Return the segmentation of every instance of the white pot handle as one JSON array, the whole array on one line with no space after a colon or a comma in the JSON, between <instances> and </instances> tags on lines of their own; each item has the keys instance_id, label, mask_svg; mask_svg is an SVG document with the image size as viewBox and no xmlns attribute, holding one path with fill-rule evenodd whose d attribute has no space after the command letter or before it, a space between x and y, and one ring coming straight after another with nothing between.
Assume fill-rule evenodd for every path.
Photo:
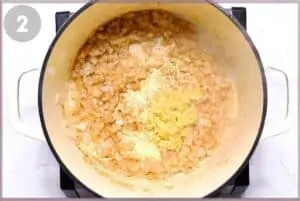
<instances>
[{"instance_id":1,"label":"white pot handle","mask_svg":"<svg viewBox=\"0 0 300 201\"><path fill-rule=\"evenodd\" d=\"M267 76L268 71L271 71L279 73L283 75L285 81L286 93L287 93L286 100L286 109L284 118L282 119L280 123L277 122L271 125L265 125L263 132L261 136L260 140L264 140L268 138L283 134L290 130L290 129L292 126L291 109L290 98L291 90L289 86L289 81L287 73L279 69L272 67L268 67L264 69Z\"/></svg>"},{"instance_id":2,"label":"white pot handle","mask_svg":"<svg viewBox=\"0 0 300 201\"><path fill-rule=\"evenodd\" d=\"M11 124L16 131L21 134L28 137L46 142L45 135L44 137L43 132L40 125L38 130L36 126L31 126L26 124L21 120L20 115L20 101L19 97L20 91L20 84L21 80L24 76L28 74L36 71L40 71L40 69L32 69L27 71L23 72L16 77L13 83L13 87L10 91L9 89L8 99L9 97L8 103L9 107L8 108L8 117ZM30 94L30 89L29 92Z\"/></svg>"}]
</instances>

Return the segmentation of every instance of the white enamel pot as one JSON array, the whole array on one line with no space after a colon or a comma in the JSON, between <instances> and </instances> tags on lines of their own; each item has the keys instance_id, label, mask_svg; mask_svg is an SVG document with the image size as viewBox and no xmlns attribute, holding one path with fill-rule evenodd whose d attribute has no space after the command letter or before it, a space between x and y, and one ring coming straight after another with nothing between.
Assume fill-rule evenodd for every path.
<instances>
[{"instance_id":1,"label":"white enamel pot","mask_svg":"<svg viewBox=\"0 0 300 201\"><path fill-rule=\"evenodd\" d=\"M91 1L78 10L60 29L50 46L40 72L38 96L38 107L42 130L33 128L23 123L20 119L19 103L18 96L21 77L32 70L23 73L16 80L15 89L11 91L10 121L17 131L27 136L44 141L48 144L60 165L74 178L92 192L105 197L206 197L220 188L239 172L249 160L259 141L268 137L283 133L289 128L290 122L288 113L281 124L277 124L270 127L264 127L267 108L267 88L265 75L266 71L262 64L259 54L249 36L241 25L226 11L215 3L210 1L198 3L114 3L98 3ZM99 174L84 161L82 155L73 142L68 139L65 134L69 132L64 126L61 111L56 102L56 95L66 93L64 85L69 77L69 73L77 53L88 37L98 26L117 16L127 12L155 8L163 9L179 15L199 25L220 43L228 60L236 85L239 105L237 121L229 137L224 140L216 153L209 158L196 170L188 174L162 182L145 181L143 184L136 182L136 186L129 187L113 181L104 176ZM283 73L286 80L286 86L289 86L286 74L277 70L279 73ZM277 69L269 68L267 69L273 71Z\"/></svg>"}]
</instances>

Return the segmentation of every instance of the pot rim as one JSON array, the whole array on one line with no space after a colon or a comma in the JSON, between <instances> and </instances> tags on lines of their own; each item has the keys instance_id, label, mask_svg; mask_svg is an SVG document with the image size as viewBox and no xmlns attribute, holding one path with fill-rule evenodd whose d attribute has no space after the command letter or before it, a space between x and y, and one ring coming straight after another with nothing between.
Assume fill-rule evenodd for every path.
<instances>
[{"instance_id":1,"label":"pot rim","mask_svg":"<svg viewBox=\"0 0 300 201\"><path fill-rule=\"evenodd\" d=\"M70 18L64 23L56 34L50 45L48 49L42 65L39 81L38 88L38 108L40 120L43 132L51 151L55 157L58 162L60 166L64 171L67 174L86 189L96 196L102 197L100 194L94 191L78 179L72 172L69 168L67 168L63 161L58 154L55 149L50 139L49 134L46 127L46 124L43 113L42 98L43 100L43 86L44 78L49 59L55 46L57 41L68 26L70 24L84 11L94 5L98 1L90 1L80 8L80 9L70 16ZM267 86L265 74L261 58L256 47L244 27L240 24L238 20L230 16L230 14L221 6L212 0L204 0L210 4L225 15L240 31L243 34L245 41L246 39L256 57L258 64L261 76L263 99L263 105L261 117L261 120L256 138L247 156L243 162L233 175L223 182L220 186L215 189L212 189L211 193L210 193L203 197L210 197L219 191L234 178L240 174L244 169L248 163L256 148L262 133L263 128L265 123L267 108L268 101L267 94ZM199 0L200 4L201 0Z\"/></svg>"}]
</instances>

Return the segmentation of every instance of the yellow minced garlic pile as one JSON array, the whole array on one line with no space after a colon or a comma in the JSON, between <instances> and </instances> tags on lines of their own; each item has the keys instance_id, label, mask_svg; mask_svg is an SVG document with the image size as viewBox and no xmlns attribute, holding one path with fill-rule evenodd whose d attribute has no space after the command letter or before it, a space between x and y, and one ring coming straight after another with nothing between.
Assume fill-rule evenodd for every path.
<instances>
[{"instance_id":1,"label":"yellow minced garlic pile","mask_svg":"<svg viewBox=\"0 0 300 201\"><path fill-rule=\"evenodd\" d=\"M180 82L176 83L173 87L170 83L175 80L176 76L172 76L173 80L169 80L158 70L154 70L146 80L141 83L141 89L138 91L129 91L125 95L128 106L132 108L138 120L143 125L142 130L148 133L148 142L147 146L143 141L145 147L149 147L149 149L153 150L153 155L158 158L158 148L154 148L156 144L161 147L171 150L178 150L182 145L184 135L185 135L186 127L196 125L198 120L198 110L196 104L201 98L201 89L194 86L184 86L180 86ZM149 155L151 158L151 152L147 152ZM176 70L178 75L181 72ZM139 148L143 146L135 145ZM139 152L145 153L141 149Z\"/></svg>"}]
</instances>

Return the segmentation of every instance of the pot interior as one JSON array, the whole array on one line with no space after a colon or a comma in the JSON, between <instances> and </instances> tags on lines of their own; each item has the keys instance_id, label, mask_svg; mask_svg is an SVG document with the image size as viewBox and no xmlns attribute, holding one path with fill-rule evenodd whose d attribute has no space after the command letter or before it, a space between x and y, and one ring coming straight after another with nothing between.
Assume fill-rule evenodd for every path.
<instances>
[{"instance_id":1,"label":"pot interior","mask_svg":"<svg viewBox=\"0 0 300 201\"><path fill-rule=\"evenodd\" d=\"M187 4L145 4L133 3L121 4L95 3L80 11L72 21L59 36L52 49L44 70L44 77L42 85L43 89L41 94L44 121L52 146L60 159L76 178L93 191L105 197L140 197L144 196L173 197L202 197L217 189L237 171L251 151L258 136L259 130L263 116L264 97L263 84L259 63L255 53L245 37L236 25L223 13L213 5L209 3ZM63 97L66 93L65 84L69 77L69 73L77 53L88 37L98 26L117 16L127 12L145 9L163 9L174 13L198 25L200 30L205 30L206 34L213 38L216 43L212 50L223 65L230 73L234 80L237 93L236 108L231 112L237 116L236 121L230 129L224 130L221 144L214 154L202 162L200 168L186 175L176 177L164 182L134 181L138 186L129 186L122 182L112 181L103 175L101 176L84 162L82 155L71 140L67 136L68 130L64 125L61 111L56 102L57 95ZM120 181L126 181L126 179L120 177Z\"/></svg>"}]
</instances>

